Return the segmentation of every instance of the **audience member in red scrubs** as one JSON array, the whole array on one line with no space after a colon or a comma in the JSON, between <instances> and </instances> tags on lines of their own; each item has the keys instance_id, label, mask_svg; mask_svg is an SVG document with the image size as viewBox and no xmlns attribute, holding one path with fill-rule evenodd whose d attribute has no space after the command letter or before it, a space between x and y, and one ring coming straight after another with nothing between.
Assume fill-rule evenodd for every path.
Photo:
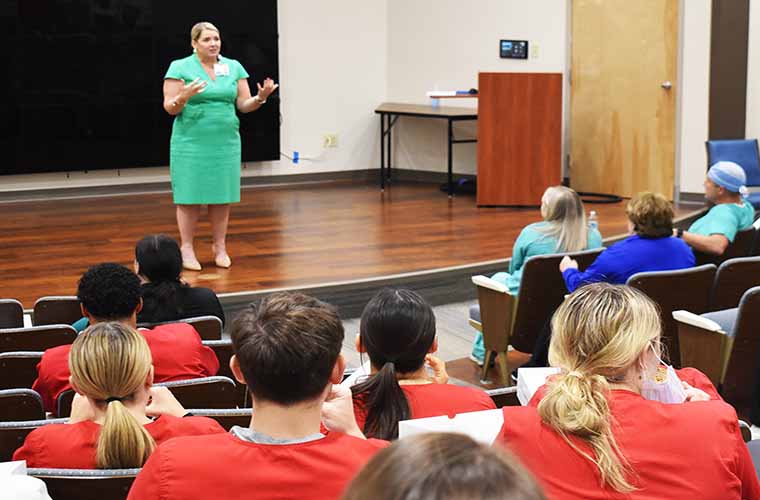
<instances>
[{"instance_id":1,"label":"audience member in red scrubs","mask_svg":"<svg viewBox=\"0 0 760 500\"><path fill-rule=\"evenodd\" d=\"M129 498L133 500L152 500L224 498L265 498L338 499L355 474L374 454L387 445L384 441L365 439L355 422L349 391L332 385L341 382L345 364L340 354L344 333L342 323L334 307L302 294L279 293L272 295L242 311L233 323L231 334L235 354L230 363L236 378L248 384L255 410L248 428L232 427L230 434L174 439L158 447L134 482ZM323 419L328 432L320 432L320 424ZM331 406L339 406L347 412L333 410ZM348 417L336 424L342 414Z\"/></svg>"},{"instance_id":2,"label":"audience member in red scrubs","mask_svg":"<svg viewBox=\"0 0 760 500\"><path fill-rule=\"evenodd\" d=\"M82 312L91 325L106 321L118 321L136 329L138 314L142 307L140 280L132 271L118 264L106 263L90 267L79 280L77 294L81 302ZM195 328L183 322L158 326L152 329L139 329L150 347L155 373L155 382L182 380L216 375L219 367L219 362L213 350L203 344ZM55 414L57 397L64 391L71 389L68 357L71 345L47 349L37 367L38 377L32 386L42 397L45 409Z\"/></svg>"},{"instance_id":3,"label":"audience member in red scrubs","mask_svg":"<svg viewBox=\"0 0 760 500\"><path fill-rule=\"evenodd\" d=\"M549 361L563 372L548 383L536 407L504 407L504 425L497 440L511 448L538 480L549 498L574 499L695 499L734 500L760 498L760 486L746 446L741 437L735 410L723 401L713 399L706 393L680 381L672 369L662 365L660 347L661 325L656 305L641 292L626 286L597 283L580 288L566 299L553 317Z\"/></svg>"},{"instance_id":4,"label":"audience member in red scrubs","mask_svg":"<svg viewBox=\"0 0 760 500\"><path fill-rule=\"evenodd\" d=\"M68 423L43 426L28 434L23 446L15 452L13 460L27 460L27 467L48 468L104 469L141 467L157 444L176 436L224 433L224 429L214 420L201 417L183 417L187 413L166 388L152 388L154 370L148 345L144 337L124 324L113 322L94 325L83 332L72 345L69 357L72 385L77 392ZM153 420L150 415L159 417Z\"/></svg>"},{"instance_id":5,"label":"audience member in red scrubs","mask_svg":"<svg viewBox=\"0 0 760 500\"><path fill-rule=\"evenodd\" d=\"M448 379L443 362L430 354L437 350L436 326L435 317L432 309L419 294L408 290L383 289L368 302L362 314L359 334L356 339L357 351L368 354L371 362L371 376L352 387L358 424L367 436L388 440L398 438L398 422L412 418L421 418L470 412L495 408L493 401L483 390L447 384ZM427 375L426 360L434 371L434 376Z\"/></svg>"},{"instance_id":6,"label":"audience member in red scrubs","mask_svg":"<svg viewBox=\"0 0 760 500\"><path fill-rule=\"evenodd\" d=\"M360 500L384 498L398 500L545 500L544 496L528 472L518 463L517 459L505 450L480 444L464 434L438 433L416 435L397 441L370 460L350 485L342 500Z\"/></svg>"}]
</instances>

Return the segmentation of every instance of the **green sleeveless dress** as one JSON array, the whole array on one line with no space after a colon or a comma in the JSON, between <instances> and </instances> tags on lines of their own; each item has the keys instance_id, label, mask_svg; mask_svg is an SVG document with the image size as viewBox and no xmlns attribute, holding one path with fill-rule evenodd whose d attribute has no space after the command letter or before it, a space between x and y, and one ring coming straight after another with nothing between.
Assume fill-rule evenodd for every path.
<instances>
[{"instance_id":1,"label":"green sleeveless dress","mask_svg":"<svg viewBox=\"0 0 760 500\"><path fill-rule=\"evenodd\" d=\"M209 77L195 54L173 61L164 78L182 80L186 84L197 78L207 82L205 90L191 98L180 113L174 119L170 144L170 170L174 204L218 204L235 203L240 201L241 144L235 104L238 79L250 77L238 61L219 56L219 64L229 67L229 74L217 75L215 81Z\"/></svg>"}]
</instances>

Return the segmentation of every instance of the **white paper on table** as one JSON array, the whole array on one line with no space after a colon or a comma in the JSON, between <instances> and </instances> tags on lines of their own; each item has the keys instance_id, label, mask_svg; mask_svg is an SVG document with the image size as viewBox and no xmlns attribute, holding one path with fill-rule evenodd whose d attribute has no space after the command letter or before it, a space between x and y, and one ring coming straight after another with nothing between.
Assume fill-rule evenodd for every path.
<instances>
[{"instance_id":1,"label":"white paper on table","mask_svg":"<svg viewBox=\"0 0 760 500\"><path fill-rule=\"evenodd\" d=\"M47 492L46 486L44 482L38 478L27 476L27 470L26 461L0 462L0 500L51 500Z\"/></svg>"},{"instance_id":2,"label":"white paper on table","mask_svg":"<svg viewBox=\"0 0 760 500\"><path fill-rule=\"evenodd\" d=\"M503 425L503 411L498 409L480 411L457 414L454 418L443 416L399 421L399 439L422 433L439 432L448 432L465 434L479 442L490 445L496 438Z\"/></svg>"},{"instance_id":3,"label":"white paper on table","mask_svg":"<svg viewBox=\"0 0 760 500\"><path fill-rule=\"evenodd\" d=\"M458 95L456 90L449 91L435 90L433 91L429 91L426 93L427 97L435 98L436 97L449 97Z\"/></svg>"},{"instance_id":4,"label":"white paper on table","mask_svg":"<svg viewBox=\"0 0 760 500\"><path fill-rule=\"evenodd\" d=\"M532 368L518 368L517 395L518 399L523 406L527 405L530 400L538 389L545 384L547 378L551 375L560 373L560 369L552 367L536 367Z\"/></svg>"}]
</instances>

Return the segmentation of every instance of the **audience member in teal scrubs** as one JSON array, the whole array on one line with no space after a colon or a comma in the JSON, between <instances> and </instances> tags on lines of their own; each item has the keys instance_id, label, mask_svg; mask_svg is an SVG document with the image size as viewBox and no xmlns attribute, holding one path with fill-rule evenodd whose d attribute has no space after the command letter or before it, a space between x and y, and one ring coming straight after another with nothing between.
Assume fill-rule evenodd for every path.
<instances>
[{"instance_id":1,"label":"audience member in teal scrubs","mask_svg":"<svg viewBox=\"0 0 760 500\"><path fill-rule=\"evenodd\" d=\"M754 206L744 199L747 193L745 171L734 162L722 161L714 164L709 170L704 185L706 199L715 204L703 217L695 221L687 231L681 233L680 235L694 250L707 254L722 255L729 244L734 241L737 232L750 227L754 219ZM676 230L675 235L679 235Z\"/></svg>"},{"instance_id":2,"label":"audience member in teal scrubs","mask_svg":"<svg viewBox=\"0 0 760 500\"><path fill-rule=\"evenodd\" d=\"M602 238L597 228L588 228L582 201L575 191L563 186L548 187L542 197L541 204L541 214L545 221L530 224L523 229L514 244L513 253L508 272L497 272L492 278L508 287L511 294L518 294L524 264L529 257L554 253L571 252L602 247ZM482 334L478 332L473 347L471 359L481 365L485 354ZM470 312L470 316L479 319L479 309L474 305Z\"/></svg>"}]
</instances>

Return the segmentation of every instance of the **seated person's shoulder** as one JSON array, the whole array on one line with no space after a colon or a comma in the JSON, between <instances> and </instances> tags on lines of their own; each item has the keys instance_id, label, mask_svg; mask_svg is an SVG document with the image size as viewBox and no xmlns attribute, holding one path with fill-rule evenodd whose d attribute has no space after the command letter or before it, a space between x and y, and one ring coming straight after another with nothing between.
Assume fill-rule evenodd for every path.
<instances>
[{"instance_id":1,"label":"seated person's shoulder","mask_svg":"<svg viewBox=\"0 0 760 500\"><path fill-rule=\"evenodd\" d=\"M194 433L207 434L224 433L226 432L217 421L211 418L198 416L192 416L178 417L170 415L163 415L153 423L158 423L173 431L181 433Z\"/></svg>"},{"instance_id":2,"label":"seated person's shoulder","mask_svg":"<svg viewBox=\"0 0 760 500\"><path fill-rule=\"evenodd\" d=\"M192 339L200 341L200 337L197 331L193 325L179 321L177 322L164 324L156 326L151 329L140 330L148 340L155 337L175 337L178 339Z\"/></svg>"}]
</instances>

